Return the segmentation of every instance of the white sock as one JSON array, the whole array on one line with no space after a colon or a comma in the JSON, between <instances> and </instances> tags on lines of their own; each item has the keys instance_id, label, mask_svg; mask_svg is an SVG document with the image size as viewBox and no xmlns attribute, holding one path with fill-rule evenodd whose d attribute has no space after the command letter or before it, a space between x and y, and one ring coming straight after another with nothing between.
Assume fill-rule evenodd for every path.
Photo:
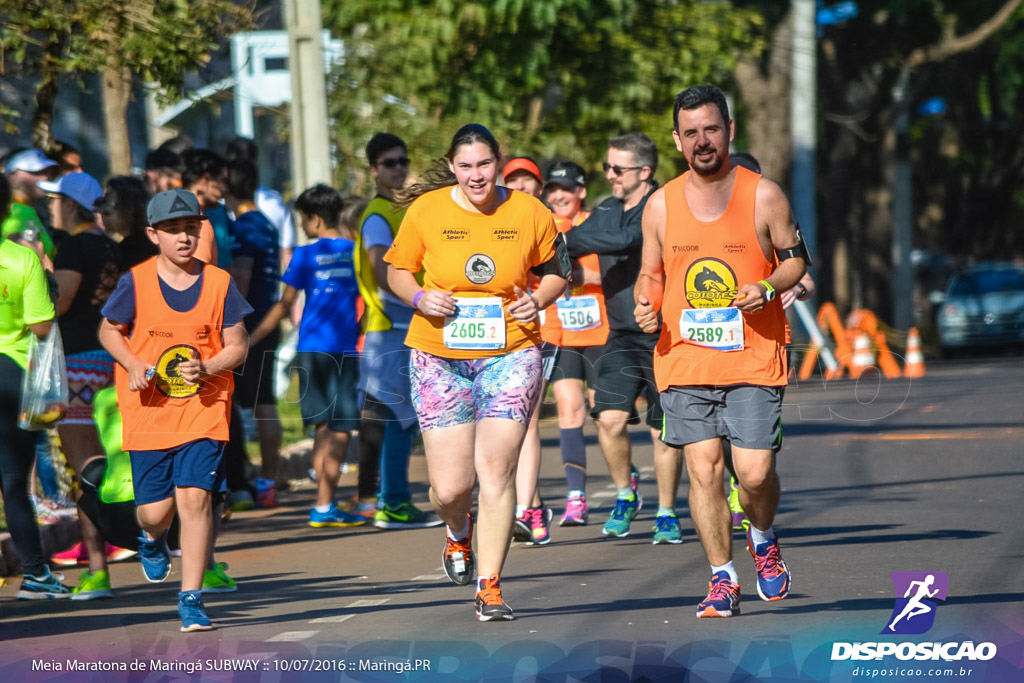
<instances>
[{"instance_id":1,"label":"white sock","mask_svg":"<svg viewBox=\"0 0 1024 683\"><path fill-rule=\"evenodd\" d=\"M319 513L328 513L332 509L333 505L327 504L329 505L319 505L315 506L315 510Z\"/></svg>"},{"instance_id":2,"label":"white sock","mask_svg":"<svg viewBox=\"0 0 1024 683\"><path fill-rule=\"evenodd\" d=\"M751 541L754 548L764 543L769 543L773 540L774 534L773 529L771 526L766 530L760 530L751 525L750 530Z\"/></svg>"},{"instance_id":3,"label":"white sock","mask_svg":"<svg viewBox=\"0 0 1024 683\"><path fill-rule=\"evenodd\" d=\"M446 531L449 538L454 541L465 541L468 537L469 527L468 520L462 529L462 530L456 533L450 527L446 525Z\"/></svg>"},{"instance_id":4,"label":"white sock","mask_svg":"<svg viewBox=\"0 0 1024 683\"><path fill-rule=\"evenodd\" d=\"M528 506L522 505L516 505L515 511L515 515L516 519L523 517Z\"/></svg>"},{"instance_id":5,"label":"white sock","mask_svg":"<svg viewBox=\"0 0 1024 683\"><path fill-rule=\"evenodd\" d=\"M676 517L676 514L673 508L667 507L659 506L656 516L658 517L665 516Z\"/></svg>"},{"instance_id":6,"label":"white sock","mask_svg":"<svg viewBox=\"0 0 1024 683\"><path fill-rule=\"evenodd\" d=\"M628 487L618 489L617 499L622 500L630 501L635 499L635 495L632 488Z\"/></svg>"},{"instance_id":7,"label":"white sock","mask_svg":"<svg viewBox=\"0 0 1024 683\"><path fill-rule=\"evenodd\" d=\"M738 585L739 582L737 573L735 569L733 561L731 561L724 565L718 566L711 565L711 570L713 575L725 570L732 581Z\"/></svg>"},{"instance_id":8,"label":"white sock","mask_svg":"<svg viewBox=\"0 0 1024 683\"><path fill-rule=\"evenodd\" d=\"M578 498L584 498L584 492L580 490L572 490L567 494L567 498L571 499Z\"/></svg>"}]
</instances>

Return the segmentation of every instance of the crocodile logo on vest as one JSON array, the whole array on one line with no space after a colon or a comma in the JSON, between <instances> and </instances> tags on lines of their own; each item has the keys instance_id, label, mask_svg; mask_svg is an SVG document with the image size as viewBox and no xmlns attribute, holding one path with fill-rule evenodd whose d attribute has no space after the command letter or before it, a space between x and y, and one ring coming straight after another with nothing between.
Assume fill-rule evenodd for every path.
<instances>
[{"instance_id":1,"label":"crocodile logo on vest","mask_svg":"<svg viewBox=\"0 0 1024 683\"><path fill-rule=\"evenodd\" d=\"M684 282L686 299L693 308L719 308L729 306L737 294L737 278L731 267L722 260L711 258L704 258L694 261L688 268Z\"/></svg>"},{"instance_id":2,"label":"crocodile logo on vest","mask_svg":"<svg viewBox=\"0 0 1024 683\"><path fill-rule=\"evenodd\" d=\"M156 366L154 381L158 391L171 398L187 398L195 394L200 390L201 383L193 384L188 383L180 374L179 365L195 357L200 357L199 350L192 346L180 344L170 347L162 352Z\"/></svg>"}]
</instances>

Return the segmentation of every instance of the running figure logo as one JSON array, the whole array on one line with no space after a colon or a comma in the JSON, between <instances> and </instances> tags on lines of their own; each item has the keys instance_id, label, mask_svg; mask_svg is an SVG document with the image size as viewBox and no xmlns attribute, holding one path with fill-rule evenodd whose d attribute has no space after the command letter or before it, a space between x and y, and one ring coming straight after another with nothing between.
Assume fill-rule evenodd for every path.
<instances>
[{"instance_id":1,"label":"running figure logo","mask_svg":"<svg viewBox=\"0 0 1024 683\"><path fill-rule=\"evenodd\" d=\"M937 604L933 600L946 600L949 581L948 577L944 572L930 571L928 572L893 572L890 576L894 586L896 597L895 604L887 626L881 634L923 634L933 626Z\"/></svg>"}]
</instances>

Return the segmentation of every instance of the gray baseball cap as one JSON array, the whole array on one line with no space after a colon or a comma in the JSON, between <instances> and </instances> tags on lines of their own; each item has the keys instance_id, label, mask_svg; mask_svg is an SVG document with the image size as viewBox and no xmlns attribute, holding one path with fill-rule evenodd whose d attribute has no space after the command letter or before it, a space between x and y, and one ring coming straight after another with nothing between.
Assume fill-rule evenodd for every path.
<instances>
[{"instance_id":1,"label":"gray baseball cap","mask_svg":"<svg viewBox=\"0 0 1024 683\"><path fill-rule=\"evenodd\" d=\"M173 189L158 193L151 198L147 207L147 217L150 226L155 226L159 223L164 221L181 218L194 218L205 219L196 196L191 192L180 189Z\"/></svg>"}]
</instances>

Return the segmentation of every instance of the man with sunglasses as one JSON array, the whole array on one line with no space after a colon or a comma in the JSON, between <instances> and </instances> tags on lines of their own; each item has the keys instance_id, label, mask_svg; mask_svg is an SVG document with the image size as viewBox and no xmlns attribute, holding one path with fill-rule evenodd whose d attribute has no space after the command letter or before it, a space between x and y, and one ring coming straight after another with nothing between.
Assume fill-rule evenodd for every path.
<instances>
[{"instance_id":1,"label":"man with sunglasses","mask_svg":"<svg viewBox=\"0 0 1024 683\"><path fill-rule=\"evenodd\" d=\"M570 257L577 258L590 254L598 254L609 325L608 339L594 370L594 403L591 414L597 421L599 441L613 482L618 490L615 506L603 529L603 534L619 537L627 536L643 502L637 488L638 471L633 465L628 425L640 422L635 400L643 393L646 403L646 418L654 443L654 464L659 487L659 506L654 543L681 543L681 533L674 511L676 486L681 460L679 452L659 440L662 413L653 374L653 353L656 339L642 331L634 319L632 290L640 271L643 238L641 220L648 197L658 188L653 176L657 166L657 149L645 134L633 132L610 140L604 170L614 195L599 205L587 220L564 235Z\"/></svg>"},{"instance_id":2,"label":"man with sunglasses","mask_svg":"<svg viewBox=\"0 0 1024 683\"><path fill-rule=\"evenodd\" d=\"M394 204L395 193L402 189L407 179L410 162L404 141L391 133L377 133L368 142L366 152L370 173L376 182L377 193L364 211L355 245L355 264L359 287L366 307L361 323L365 334L359 384L364 400L360 424L358 497L351 511L372 518L375 526L386 529L418 528L441 525L440 517L413 506L408 481L409 457L418 422L411 400L408 372L410 350L405 345L405 338L414 310L391 292L387 279L387 264L383 259L397 233L405 212Z\"/></svg>"}]
</instances>

